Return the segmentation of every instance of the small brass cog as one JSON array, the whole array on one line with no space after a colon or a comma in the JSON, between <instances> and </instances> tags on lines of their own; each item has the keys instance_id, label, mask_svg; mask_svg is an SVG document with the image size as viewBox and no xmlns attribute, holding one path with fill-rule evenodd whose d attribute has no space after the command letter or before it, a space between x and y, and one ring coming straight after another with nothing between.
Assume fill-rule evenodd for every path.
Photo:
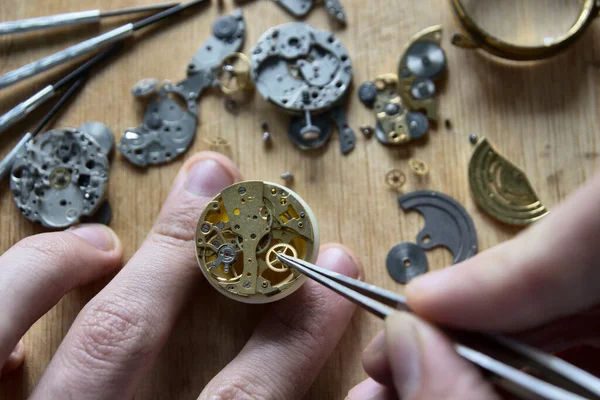
<instances>
[{"instance_id":1,"label":"small brass cog","mask_svg":"<svg viewBox=\"0 0 600 400\"><path fill-rule=\"evenodd\" d=\"M278 253L296 258L298 254L296 249L290 245L286 243L279 243L274 245L268 250L266 258L266 263L268 268L276 272L284 272L288 270L288 267L282 263L277 256Z\"/></svg>"}]
</instances>

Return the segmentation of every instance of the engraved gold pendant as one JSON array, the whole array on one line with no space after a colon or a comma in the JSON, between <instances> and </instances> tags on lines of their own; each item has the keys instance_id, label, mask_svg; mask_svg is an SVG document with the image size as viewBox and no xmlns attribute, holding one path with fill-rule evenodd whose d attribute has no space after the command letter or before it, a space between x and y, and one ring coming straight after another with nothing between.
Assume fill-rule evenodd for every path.
<instances>
[{"instance_id":1,"label":"engraved gold pendant","mask_svg":"<svg viewBox=\"0 0 600 400\"><path fill-rule=\"evenodd\" d=\"M296 271L289 269L280 262L276 254L281 253L314 262L318 253L319 243L319 234L314 215L308 205L296 193L285 187L274 183L259 181L245 181L227 187L210 202L202 213L197 225L196 236L196 253L200 269L213 287L226 296L245 303L266 303L278 300L294 292L304 283L305 277Z\"/></svg>"}]
</instances>

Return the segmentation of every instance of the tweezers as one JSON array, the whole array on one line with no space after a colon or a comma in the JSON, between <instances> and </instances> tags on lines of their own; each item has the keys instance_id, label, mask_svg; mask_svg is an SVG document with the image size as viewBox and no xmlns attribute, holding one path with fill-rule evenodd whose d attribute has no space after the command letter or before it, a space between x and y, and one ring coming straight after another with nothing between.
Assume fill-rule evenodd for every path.
<instances>
[{"instance_id":1,"label":"tweezers","mask_svg":"<svg viewBox=\"0 0 600 400\"><path fill-rule=\"evenodd\" d=\"M486 375L491 382L524 399L574 400L589 399L600 399L600 379L585 371L557 357L503 336L441 328L453 339L456 352L461 356L487 372ZM289 268L296 270L325 286L382 319L399 310L411 312L405 297L396 293L381 288L322 268L297 258L277 253L279 260Z\"/></svg>"}]
</instances>

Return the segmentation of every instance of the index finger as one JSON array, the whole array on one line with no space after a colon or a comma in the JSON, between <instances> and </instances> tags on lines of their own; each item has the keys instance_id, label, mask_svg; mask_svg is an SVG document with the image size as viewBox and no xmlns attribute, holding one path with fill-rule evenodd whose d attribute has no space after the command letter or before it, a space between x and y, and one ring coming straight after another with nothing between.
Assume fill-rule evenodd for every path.
<instances>
[{"instance_id":1,"label":"index finger","mask_svg":"<svg viewBox=\"0 0 600 400\"><path fill-rule=\"evenodd\" d=\"M422 276L411 282L406 289L407 300L412 309L422 317L450 326L484 330L515 331L530 328L589 308L600 301L600 248L597 244L600 233L600 214L597 203L600 196L600 174L543 219L514 239L486 251L456 266Z\"/></svg>"}]
</instances>

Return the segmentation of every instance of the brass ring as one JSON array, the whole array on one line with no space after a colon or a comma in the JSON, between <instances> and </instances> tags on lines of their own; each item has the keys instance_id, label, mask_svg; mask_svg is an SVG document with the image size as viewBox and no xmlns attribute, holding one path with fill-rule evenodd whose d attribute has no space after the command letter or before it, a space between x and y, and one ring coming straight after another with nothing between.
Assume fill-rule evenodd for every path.
<instances>
[{"instance_id":1,"label":"brass ring","mask_svg":"<svg viewBox=\"0 0 600 400\"><path fill-rule=\"evenodd\" d=\"M223 59L217 71L217 80L219 81L222 92L227 95L235 93L240 90L247 90L252 88L253 86L250 76L250 68L251 66L249 58L243 53L232 53ZM231 77L235 77L236 81L236 86L230 87L227 84L224 78L225 72L229 73ZM232 64L237 60L241 61L244 66L244 69L233 69ZM225 69L228 65L231 69L226 71Z\"/></svg>"},{"instance_id":2,"label":"brass ring","mask_svg":"<svg viewBox=\"0 0 600 400\"><path fill-rule=\"evenodd\" d=\"M598 14L600 7L595 0L584 0L580 14L573 26L570 27L566 33L553 39L552 41L538 46L523 46L511 44L492 35L475 23L475 22L467 13L463 5L461 0L450 0L454 12L466 33L466 35L458 33L453 35L452 40L452 44L465 48L479 48L498 57L517 61L538 60L553 56L557 54L576 41L584 32Z\"/></svg>"}]
</instances>

